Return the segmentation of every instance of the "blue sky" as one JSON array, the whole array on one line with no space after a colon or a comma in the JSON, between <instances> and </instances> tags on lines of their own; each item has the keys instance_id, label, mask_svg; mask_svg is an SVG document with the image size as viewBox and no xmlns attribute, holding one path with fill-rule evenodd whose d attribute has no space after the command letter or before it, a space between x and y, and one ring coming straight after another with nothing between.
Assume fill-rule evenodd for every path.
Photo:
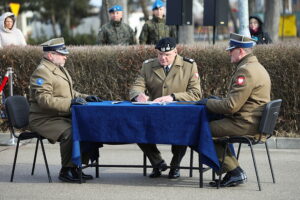
<instances>
[{"instance_id":1,"label":"blue sky","mask_svg":"<svg viewBox=\"0 0 300 200\"><path fill-rule=\"evenodd\" d=\"M90 0L90 4L96 6L100 7L102 3L102 0Z\"/></svg>"}]
</instances>

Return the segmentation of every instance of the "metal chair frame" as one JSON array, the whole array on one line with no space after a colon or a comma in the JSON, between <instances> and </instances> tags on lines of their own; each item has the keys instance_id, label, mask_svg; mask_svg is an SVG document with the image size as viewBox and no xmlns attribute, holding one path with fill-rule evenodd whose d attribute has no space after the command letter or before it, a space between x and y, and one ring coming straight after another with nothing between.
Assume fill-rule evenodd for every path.
<instances>
[{"instance_id":1,"label":"metal chair frame","mask_svg":"<svg viewBox=\"0 0 300 200\"><path fill-rule=\"evenodd\" d=\"M99 164L99 159L97 159L95 163L90 164L80 168L80 170L81 170L88 167L95 167L95 174L96 178L99 178L99 167L113 167L132 168L143 168L143 176L146 176L147 174L147 168L152 168L152 166L151 165L147 165L147 158L145 154L143 154L143 165L129 165L111 164L112 165ZM194 167L193 164L193 151L191 147L190 152L190 165L189 167L183 166L179 168L182 169L188 169L189 171L189 177L192 177L193 175L193 170L198 170L199 172L199 187L202 188L203 188L203 173L209 170L210 169L209 167L205 168L203 168L203 164L201 159L201 155L199 153L198 159L199 167ZM168 168L170 168L169 165Z\"/></svg>"},{"instance_id":2,"label":"metal chair frame","mask_svg":"<svg viewBox=\"0 0 300 200\"><path fill-rule=\"evenodd\" d=\"M280 99L276 99L278 100L269 101L271 102L267 103L263 111L261 121L260 120L259 133L260 133L259 138L254 138L256 137L246 135L244 136L228 136L216 139L215 142L221 142L224 146L225 148L221 164L220 171L222 171L225 157L225 154L228 148L228 144L240 143L239 144L237 155L237 159L239 159L240 152L242 143L243 144L247 144L250 148L253 162L257 180L259 191L261 191L262 190L257 166L254 152L253 147L253 145L260 144L265 144L266 152L267 152L268 160L271 172L273 183L275 183L275 177L273 169L267 141L273 134L273 133L279 113L282 100ZM220 172L218 184L218 188L220 187L221 177L222 179L222 175ZM266 137L265 141L261 140ZM214 180L214 176L213 174L213 178Z\"/></svg>"}]
</instances>

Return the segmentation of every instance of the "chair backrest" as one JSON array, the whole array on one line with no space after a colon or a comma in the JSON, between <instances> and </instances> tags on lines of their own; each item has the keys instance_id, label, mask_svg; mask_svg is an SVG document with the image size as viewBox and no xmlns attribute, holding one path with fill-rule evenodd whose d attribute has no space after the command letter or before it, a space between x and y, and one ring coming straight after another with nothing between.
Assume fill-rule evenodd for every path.
<instances>
[{"instance_id":1,"label":"chair backrest","mask_svg":"<svg viewBox=\"0 0 300 200\"><path fill-rule=\"evenodd\" d=\"M264 134L269 137L273 135L272 134L274 130L279 113L282 101L281 99L276 99L278 100L269 101L271 102L267 103L263 111L262 116L260 123L259 130L260 133Z\"/></svg>"},{"instance_id":2,"label":"chair backrest","mask_svg":"<svg viewBox=\"0 0 300 200\"><path fill-rule=\"evenodd\" d=\"M29 105L27 99L23 96L11 96L7 98L6 97L5 105L6 113L9 121L12 127L19 129L26 127L29 123Z\"/></svg>"}]
</instances>

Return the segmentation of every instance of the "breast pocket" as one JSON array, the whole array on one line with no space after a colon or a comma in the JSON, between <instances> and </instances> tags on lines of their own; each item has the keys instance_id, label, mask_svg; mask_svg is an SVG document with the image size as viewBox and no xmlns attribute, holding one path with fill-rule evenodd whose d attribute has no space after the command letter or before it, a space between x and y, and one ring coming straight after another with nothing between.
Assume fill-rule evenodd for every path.
<instances>
[{"instance_id":1,"label":"breast pocket","mask_svg":"<svg viewBox=\"0 0 300 200\"><path fill-rule=\"evenodd\" d=\"M65 79L59 76L56 76L56 77L53 83L53 96L56 97L64 97L68 98L71 97L71 91L69 82Z\"/></svg>"},{"instance_id":2,"label":"breast pocket","mask_svg":"<svg viewBox=\"0 0 300 200\"><path fill-rule=\"evenodd\" d=\"M146 87L148 91L150 94L155 91L160 91L162 87L163 83L163 80L160 78L155 76L151 76L151 78L150 76L146 82Z\"/></svg>"}]
</instances>

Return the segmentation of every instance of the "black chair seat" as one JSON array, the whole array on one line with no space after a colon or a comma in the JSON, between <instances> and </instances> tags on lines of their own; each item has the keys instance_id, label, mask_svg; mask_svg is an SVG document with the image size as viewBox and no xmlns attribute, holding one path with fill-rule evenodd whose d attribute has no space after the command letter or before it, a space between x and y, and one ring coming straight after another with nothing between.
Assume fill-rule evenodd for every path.
<instances>
[{"instance_id":1,"label":"black chair seat","mask_svg":"<svg viewBox=\"0 0 300 200\"><path fill-rule=\"evenodd\" d=\"M21 140L25 140L37 138L45 139L43 138L36 133L35 132L31 132L27 131L29 132L23 132L19 134L18 138Z\"/></svg>"}]
</instances>

